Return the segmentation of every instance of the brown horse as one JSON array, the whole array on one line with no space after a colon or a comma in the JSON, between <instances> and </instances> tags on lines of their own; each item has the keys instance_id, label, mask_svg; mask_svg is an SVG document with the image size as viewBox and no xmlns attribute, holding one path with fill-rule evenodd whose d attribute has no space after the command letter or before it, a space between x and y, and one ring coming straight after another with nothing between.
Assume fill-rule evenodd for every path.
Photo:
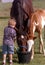
<instances>
[{"instance_id":1,"label":"brown horse","mask_svg":"<svg viewBox=\"0 0 45 65\"><path fill-rule=\"evenodd\" d=\"M34 37L35 30L39 35L38 36L40 40L40 53L43 53L44 51L44 46L42 36L42 29L44 28L45 24L45 10L36 10L32 15L31 20L29 26L29 30L28 34L29 32L28 37L29 35L28 40L27 42L29 46L28 51L30 51L30 44L32 44L32 58L33 60L34 52L34 43L35 35Z\"/></svg>"},{"instance_id":2,"label":"brown horse","mask_svg":"<svg viewBox=\"0 0 45 65\"><path fill-rule=\"evenodd\" d=\"M26 52L27 50L27 39L28 27L27 23L28 25L28 19L30 23L31 15L33 12L32 0L14 0L12 4L11 10L10 14L11 18L15 18L16 20L17 25L16 23L17 30L16 28L17 32L17 42L20 48L21 52ZM30 19L29 20L29 18L30 18Z\"/></svg>"}]
</instances>

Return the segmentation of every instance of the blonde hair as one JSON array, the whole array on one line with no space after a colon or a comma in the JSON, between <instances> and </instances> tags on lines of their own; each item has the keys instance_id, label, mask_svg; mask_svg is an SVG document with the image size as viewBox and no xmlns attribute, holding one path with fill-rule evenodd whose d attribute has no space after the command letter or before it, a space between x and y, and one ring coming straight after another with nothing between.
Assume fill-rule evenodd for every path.
<instances>
[{"instance_id":1,"label":"blonde hair","mask_svg":"<svg viewBox=\"0 0 45 65\"><path fill-rule=\"evenodd\" d=\"M8 24L8 25L13 27L14 25L14 28L16 24L16 20L14 19L9 19Z\"/></svg>"}]
</instances>

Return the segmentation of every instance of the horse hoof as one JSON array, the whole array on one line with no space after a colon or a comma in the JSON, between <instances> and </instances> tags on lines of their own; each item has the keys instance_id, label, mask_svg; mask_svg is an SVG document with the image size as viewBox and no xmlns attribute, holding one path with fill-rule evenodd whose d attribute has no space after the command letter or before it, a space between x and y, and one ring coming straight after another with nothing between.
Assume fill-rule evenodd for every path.
<instances>
[{"instance_id":1,"label":"horse hoof","mask_svg":"<svg viewBox=\"0 0 45 65\"><path fill-rule=\"evenodd\" d=\"M33 58L35 57L31 56L31 60L33 60Z\"/></svg>"},{"instance_id":2,"label":"horse hoof","mask_svg":"<svg viewBox=\"0 0 45 65\"><path fill-rule=\"evenodd\" d=\"M45 55L45 48L44 50L44 57Z\"/></svg>"},{"instance_id":3,"label":"horse hoof","mask_svg":"<svg viewBox=\"0 0 45 65\"><path fill-rule=\"evenodd\" d=\"M38 53L43 54L43 52L41 51Z\"/></svg>"}]
</instances>

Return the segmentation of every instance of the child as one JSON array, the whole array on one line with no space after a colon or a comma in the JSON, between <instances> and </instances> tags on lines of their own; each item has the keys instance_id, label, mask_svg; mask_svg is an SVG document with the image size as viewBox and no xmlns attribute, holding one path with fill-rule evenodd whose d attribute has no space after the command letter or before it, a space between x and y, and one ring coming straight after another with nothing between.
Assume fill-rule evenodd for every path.
<instances>
[{"instance_id":1,"label":"child","mask_svg":"<svg viewBox=\"0 0 45 65\"><path fill-rule=\"evenodd\" d=\"M15 28L16 24L16 20L12 19L11 18L8 22L8 26L5 27L4 32L3 43L3 47L2 45L3 49L2 47L3 59L3 65L6 65L6 55L9 54L9 59L10 65L12 65L12 56L14 53L14 41L16 37L16 32L14 28Z\"/></svg>"}]
</instances>

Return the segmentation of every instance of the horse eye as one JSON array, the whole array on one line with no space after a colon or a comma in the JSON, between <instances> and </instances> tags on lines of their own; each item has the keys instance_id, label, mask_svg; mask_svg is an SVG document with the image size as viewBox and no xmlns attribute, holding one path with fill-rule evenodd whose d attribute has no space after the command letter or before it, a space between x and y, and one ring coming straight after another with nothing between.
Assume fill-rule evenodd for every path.
<instances>
[{"instance_id":1,"label":"horse eye","mask_svg":"<svg viewBox=\"0 0 45 65\"><path fill-rule=\"evenodd\" d=\"M24 37L22 34L21 36L22 40Z\"/></svg>"}]
</instances>

